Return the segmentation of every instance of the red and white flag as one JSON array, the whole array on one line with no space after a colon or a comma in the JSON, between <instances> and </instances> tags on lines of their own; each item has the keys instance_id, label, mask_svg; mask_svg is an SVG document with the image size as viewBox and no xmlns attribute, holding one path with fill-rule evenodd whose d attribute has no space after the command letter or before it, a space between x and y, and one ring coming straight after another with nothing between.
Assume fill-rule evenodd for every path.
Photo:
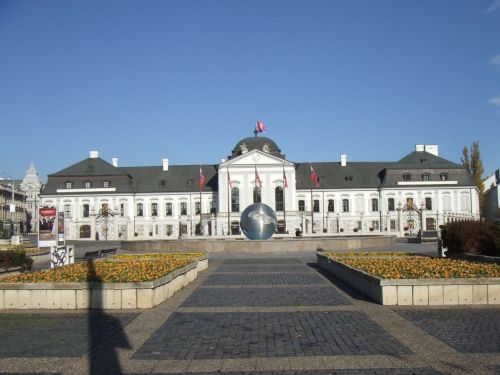
<instances>
[{"instance_id":1,"label":"red and white flag","mask_svg":"<svg viewBox=\"0 0 500 375\"><path fill-rule=\"evenodd\" d=\"M232 183L229 172L229 170L227 167L227 178L228 184L230 189L232 189Z\"/></svg>"},{"instance_id":2,"label":"red and white flag","mask_svg":"<svg viewBox=\"0 0 500 375\"><path fill-rule=\"evenodd\" d=\"M255 181L256 185L258 183L260 188L262 188L262 182L259 176L255 165Z\"/></svg>"},{"instance_id":3,"label":"red and white flag","mask_svg":"<svg viewBox=\"0 0 500 375\"><path fill-rule=\"evenodd\" d=\"M200 165L199 174L199 181L200 191L201 191L204 185L206 180L201 167Z\"/></svg>"},{"instance_id":4,"label":"red and white flag","mask_svg":"<svg viewBox=\"0 0 500 375\"><path fill-rule=\"evenodd\" d=\"M259 133L265 132L266 131L266 127L264 123L258 120L257 119L256 124L255 130Z\"/></svg>"},{"instance_id":5,"label":"red and white flag","mask_svg":"<svg viewBox=\"0 0 500 375\"><path fill-rule=\"evenodd\" d=\"M288 188L288 184L287 179L284 168L284 165L283 167L283 184L284 188Z\"/></svg>"},{"instance_id":6,"label":"red and white flag","mask_svg":"<svg viewBox=\"0 0 500 375\"><path fill-rule=\"evenodd\" d=\"M310 168L311 172L310 176L311 182L314 182L317 189L318 188L320 187L319 181L319 177L311 165Z\"/></svg>"}]
</instances>

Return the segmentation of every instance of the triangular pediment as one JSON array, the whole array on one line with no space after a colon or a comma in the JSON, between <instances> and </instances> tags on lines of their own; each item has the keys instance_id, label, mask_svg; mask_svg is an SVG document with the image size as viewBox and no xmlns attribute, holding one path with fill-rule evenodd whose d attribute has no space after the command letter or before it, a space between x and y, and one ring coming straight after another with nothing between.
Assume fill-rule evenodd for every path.
<instances>
[{"instance_id":1,"label":"triangular pediment","mask_svg":"<svg viewBox=\"0 0 500 375\"><path fill-rule=\"evenodd\" d=\"M232 158L225 162L220 164L219 167L233 166L240 165L238 166L253 165L278 165L293 166L294 163L259 150L253 150L234 158Z\"/></svg>"}]
</instances>

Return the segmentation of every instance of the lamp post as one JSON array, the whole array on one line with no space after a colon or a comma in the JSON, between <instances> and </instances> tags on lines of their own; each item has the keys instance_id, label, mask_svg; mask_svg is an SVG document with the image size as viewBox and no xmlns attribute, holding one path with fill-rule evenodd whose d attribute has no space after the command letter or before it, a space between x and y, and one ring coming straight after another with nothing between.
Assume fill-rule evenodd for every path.
<instances>
[{"instance_id":1,"label":"lamp post","mask_svg":"<svg viewBox=\"0 0 500 375\"><path fill-rule=\"evenodd\" d=\"M11 227L9 231L11 236L14 234L14 222L15 216L14 218L15 210L15 190L14 192L15 186L14 181L12 177L7 173L0 170L0 174L2 174L8 177L11 182L11 191L12 189L11 203L9 206L9 211L11 214Z\"/></svg>"}]
</instances>

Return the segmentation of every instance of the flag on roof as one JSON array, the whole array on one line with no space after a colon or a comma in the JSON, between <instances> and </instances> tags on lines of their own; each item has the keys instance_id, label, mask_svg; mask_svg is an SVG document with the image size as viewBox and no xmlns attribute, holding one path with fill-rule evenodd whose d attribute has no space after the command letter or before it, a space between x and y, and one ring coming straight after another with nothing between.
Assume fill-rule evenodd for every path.
<instances>
[{"instance_id":1,"label":"flag on roof","mask_svg":"<svg viewBox=\"0 0 500 375\"><path fill-rule=\"evenodd\" d=\"M319 181L319 177L311 165L310 168L311 172L310 176L311 182L315 182L314 183L317 189L318 188L320 187Z\"/></svg>"},{"instance_id":2,"label":"flag on roof","mask_svg":"<svg viewBox=\"0 0 500 375\"><path fill-rule=\"evenodd\" d=\"M284 188L288 188L288 184L286 174L284 169L284 165L283 167L283 184Z\"/></svg>"},{"instance_id":3,"label":"flag on roof","mask_svg":"<svg viewBox=\"0 0 500 375\"><path fill-rule=\"evenodd\" d=\"M199 174L199 181L200 191L201 191L204 185L206 180L201 167L200 165Z\"/></svg>"},{"instance_id":4,"label":"flag on roof","mask_svg":"<svg viewBox=\"0 0 500 375\"><path fill-rule=\"evenodd\" d=\"M256 124L255 131L259 133L261 133L266 131L266 127L264 123L258 120L257 119Z\"/></svg>"}]
</instances>

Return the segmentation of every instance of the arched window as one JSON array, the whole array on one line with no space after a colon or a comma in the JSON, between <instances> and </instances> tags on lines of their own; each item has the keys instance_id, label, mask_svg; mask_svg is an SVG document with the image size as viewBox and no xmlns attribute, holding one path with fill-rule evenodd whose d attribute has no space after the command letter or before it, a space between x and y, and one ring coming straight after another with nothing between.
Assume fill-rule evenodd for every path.
<instances>
[{"instance_id":1,"label":"arched window","mask_svg":"<svg viewBox=\"0 0 500 375\"><path fill-rule=\"evenodd\" d=\"M239 188L237 187L233 187L231 190L231 212L238 212L240 211L239 204Z\"/></svg>"},{"instance_id":2,"label":"arched window","mask_svg":"<svg viewBox=\"0 0 500 375\"><path fill-rule=\"evenodd\" d=\"M426 197L425 200L425 206L426 210L432 210L432 198L430 197Z\"/></svg>"},{"instance_id":3,"label":"arched window","mask_svg":"<svg viewBox=\"0 0 500 375\"><path fill-rule=\"evenodd\" d=\"M442 200L442 205L443 211L451 211L451 199L450 195L443 195Z\"/></svg>"},{"instance_id":4,"label":"arched window","mask_svg":"<svg viewBox=\"0 0 500 375\"><path fill-rule=\"evenodd\" d=\"M334 207L335 209L334 201L333 199L329 199L328 202L328 212L333 212L335 211Z\"/></svg>"},{"instance_id":5,"label":"arched window","mask_svg":"<svg viewBox=\"0 0 500 375\"><path fill-rule=\"evenodd\" d=\"M278 211L283 211L284 209L284 200L283 202L284 197L283 192L283 188L279 186L275 188L275 210Z\"/></svg>"},{"instance_id":6,"label":"arched window","mask_svg":"<svg viewBox=\"0 0 500 375\"><path fill-rule=\"evenodd\" d=\"M261 188L257 186L253 188L253 203L261 203Z\"/></svg>"},{"instance_id":7,"label":"arched window","mask_svg":"<svg viewBox=\"0 0 500 375\"><path fill-rule=\"evenodd\" d=\"M300 200L299 199L298 204L299 211L305 211L305 202L304 200Z\"/></svg>"},{"instance_id":8,"label":"arched window","mask_svg":"<svg viewBox=\"0 0 500 375\"><path fill-rule=\"evenodd\" d=\"M343 210L341 211L345 212L349 212L350 211L349 208L349 201L348 199L344 199L342 200Z\"/></svg>"},{"instance_id":9,"label":"arched window","mask_svg":"<svg viewBox=\"0 0 500 375\"><path fill-rule=\"evenodd\" d=\"M394 211L395 209L395 202L394 198L388 198L388 211Z\"/></svg>"}]
</instances>

